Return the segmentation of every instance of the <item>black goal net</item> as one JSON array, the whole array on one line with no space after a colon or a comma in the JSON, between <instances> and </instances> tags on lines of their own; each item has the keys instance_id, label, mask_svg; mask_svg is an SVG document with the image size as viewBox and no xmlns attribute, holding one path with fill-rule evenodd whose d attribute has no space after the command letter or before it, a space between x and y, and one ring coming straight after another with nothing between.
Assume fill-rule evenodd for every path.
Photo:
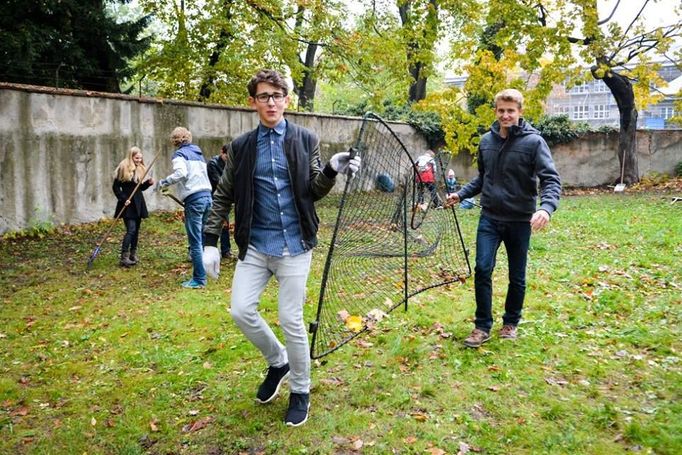
<instances>
[{"instance_id":1,"label":"black goal net","mask_svg":"<svg viewBox=\"0 0 682 455\"><path fill-rule=\"evenodd\" d=\"M382 119L372 113L366 114L352 152L361 155L362 166L355 176L347 180L339 205L339 210L324 268L316 318L309 327L312 334L311 358L321 358L360 334L373 328L398 307L408 309L408 298L429 289L454 282L463 282L472 273L454 208L442 208L446 198L444 168L450 157L433 156L433 184L420 171L421 160L412 157L397 136Z\"/></svg>"}]
</instances>

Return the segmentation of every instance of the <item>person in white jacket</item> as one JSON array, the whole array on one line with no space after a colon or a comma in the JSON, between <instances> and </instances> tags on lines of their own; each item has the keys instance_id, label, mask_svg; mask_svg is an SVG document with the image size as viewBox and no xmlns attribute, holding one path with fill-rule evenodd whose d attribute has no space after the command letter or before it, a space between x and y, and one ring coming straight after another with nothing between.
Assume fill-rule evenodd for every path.
<instances>
[{"instance_id":1,"label":"person in white jacket","mask_svg":"<svg viewBox=\"0 0 682 455\"><path fill-rule=\"evenodd\" d=\"M190 131L183 127L176 127L171 134L170 140L177 149L172 158L173 173L160 181L158 185L161 190L171 185L177 184L177 195L184 202L185 220L185 226L188 238L193 268L193 275L191 279L181 284L183 287L195 289L205 287L207 279L202 256L203 249L202 232L212 206L211 186L207 171L207 166L201 150L198 146L191 143L192 135Z\"/></svg>"}]
</instances>

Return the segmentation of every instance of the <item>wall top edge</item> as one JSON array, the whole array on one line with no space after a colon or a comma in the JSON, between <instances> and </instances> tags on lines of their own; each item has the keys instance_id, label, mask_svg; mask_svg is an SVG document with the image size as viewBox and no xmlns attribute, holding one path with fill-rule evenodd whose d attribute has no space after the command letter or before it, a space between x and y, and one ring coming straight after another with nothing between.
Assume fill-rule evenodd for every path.
<instances>
[{"instance_id":1,"label":"wall top edge","mask_svg":"<svg viewBox=\"0 0 682 455\"><path fill-rule=\"evenodd\" d=\"M0 82L0 90L10 90L44 94L93 98L99 98L112 99L136 102L145 104L172 105L197 107L253 113L255 111L247 107L231 106L214 103L205 103L194 101L177 100L143 96L136 96L117 93L102 92L85 90L60 88L34 85ZM362 117L339 115L334 115L322 113L308 112L301 112L293 110L287 110L285 114L290 115L316 117L319 118L342 119L360 121ZM386 123L407 125L407 123L399 121L385 120Z\"/></svg>"}]
</instances>

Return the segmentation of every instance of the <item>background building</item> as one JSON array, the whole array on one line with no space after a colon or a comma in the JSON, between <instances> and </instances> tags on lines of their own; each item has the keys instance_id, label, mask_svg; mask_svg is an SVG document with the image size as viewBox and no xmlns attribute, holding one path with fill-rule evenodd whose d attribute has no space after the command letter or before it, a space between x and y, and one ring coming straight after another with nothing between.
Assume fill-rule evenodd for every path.
<instances>
[{"instance_id":1,"label":"background building","mask_svg":"<svg viewBox=\"0 0 682 455\"><path fill-rule=\"evenodd\" d=\"M571 121L584 122L596 128L603 126L619 127L619 114L617 104L609 89L602 80L592 80L580 85L576 85L569 89L564 84L556 85L546 101L546 115L566 115ZM660 102L639 112L638 121L638 128L655 129L661 129L680 128L679 124L673 124L670 120L676 114L674 104L679 98L679 93L682 88L682 70L677 66L671 63L664 63L658 74L669 84L665 87L652 88L665 96ZM450 86L461 88L466 81L466 76L451 76L445 78L445 83Z\"/></svg>"}]
</instances>

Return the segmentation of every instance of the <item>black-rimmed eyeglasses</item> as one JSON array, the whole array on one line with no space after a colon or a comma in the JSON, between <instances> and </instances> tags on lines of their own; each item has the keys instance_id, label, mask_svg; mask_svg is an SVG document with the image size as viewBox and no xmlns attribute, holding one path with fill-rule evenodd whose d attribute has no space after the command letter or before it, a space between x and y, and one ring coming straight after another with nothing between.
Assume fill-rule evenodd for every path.
<instances>
[{"instance_id":1,"label":"black-rimmed eyeglasses","mask_svg":"<svg viewBox=\"0 0 682 455\"><path fill-rule=\"evenodd\" d=\"M285 96L284 94L280 93L274 93L270 94L266 93L262 93L255 95L255 97L256 101L263 104L268 103L270 98L272 98L275 103L280 103L284 100Z\"/></svg>"}]
</instances>

